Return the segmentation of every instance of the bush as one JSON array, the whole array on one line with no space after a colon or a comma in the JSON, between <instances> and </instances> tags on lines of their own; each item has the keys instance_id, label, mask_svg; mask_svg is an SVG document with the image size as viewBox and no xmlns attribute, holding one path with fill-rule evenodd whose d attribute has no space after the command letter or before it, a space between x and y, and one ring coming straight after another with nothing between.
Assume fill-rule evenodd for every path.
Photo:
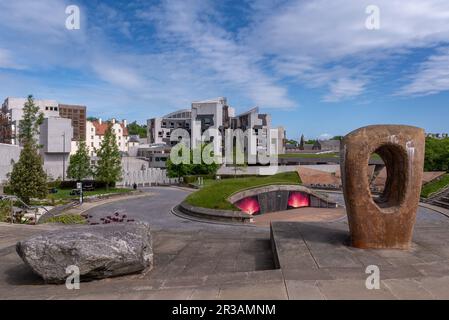
<instances>
[{"instance_id":1,"label":"bush","mask_svg":"<svg viewBox=\"0 0 449 320\"><path fill-rule=\"evenodd\" d=\"M61 181L59 185L59 188L62 189L75 189L77 185L77 181L72 180L68 180L66 181ZM82 183L85 184L91 184L93 185L95 189L105 189L106 187L106 183L101 181L93 180L83 180ZM115 186L109 186L113 188L116 186L114 185Z\"/></svg>"},{"instance_id":2,"label":"bush","mask_svg":"<svg viewBox=\"0 0 449 320\"><path fill-rule=\"evenodd\" d=\"M215 177L216 176L212 174L210 175L192 175L184 176L183 178L183 182L187 184L190 184L195 183L198 181L198 177L202 177L204 179L214 179Z\"/></svg>"},{"instance_id":3,"label":"bush","mask_svg":"<svg viewBox=\"0 0 449 320\"><path fill-rule=\"evenodd\" d=\"M9 222L11 213L11 202L7 200L5 201L0 201L0 222Z\"/></svg>"}]
</instances>

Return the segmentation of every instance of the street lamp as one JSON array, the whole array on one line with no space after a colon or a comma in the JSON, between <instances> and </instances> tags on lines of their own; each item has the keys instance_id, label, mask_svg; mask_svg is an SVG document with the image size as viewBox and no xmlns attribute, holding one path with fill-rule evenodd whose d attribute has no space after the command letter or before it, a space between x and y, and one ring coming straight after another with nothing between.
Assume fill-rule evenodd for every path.
<instances>
[{"instance_id":1,"label":"street lamp","mask_svg":"<svg viewBox=\"0 0 449 320\"><path fill-rule=\"evenodd\" d=\"M65 131L62 135L63 141L63 156L62 154L63 162L63 169L62 180L65 181Z\"/></svg>"}]
</instances>

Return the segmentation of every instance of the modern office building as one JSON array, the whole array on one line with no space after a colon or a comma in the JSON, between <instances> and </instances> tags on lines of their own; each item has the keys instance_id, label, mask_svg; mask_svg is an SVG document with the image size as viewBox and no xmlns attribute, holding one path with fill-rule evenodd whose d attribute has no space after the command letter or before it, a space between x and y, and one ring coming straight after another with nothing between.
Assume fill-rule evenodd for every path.
<instances>
[{"instance_id":1,"label":"modern office building","mask_svg":"<svg viewBox=\"0 0 449 320\"><path fill-rule=\"evenodd\" d=\"M266 148L269 143L274 143L275 147L270 146L270 152L285 153L285 130L279 127L280 131L271 130L271 115L259 113L259 109L256 107L238 115L235 114L235 109L229 106L225 97L218 97L220 98L192 102L191 109L185 109L174 112L162 117L149 119L147 122L148 134L148 144L153 145L164 144L168 146L172 146L178 143L179 140L171 141L174 129L186 129L190 136L190 143L193 149L201 144L205 131L209 129L216 129L212 131L221 135L223 149L227 129L240 129L244 132L249 129L252 129L252 136L247 138L245 144L245 151L249 148L255 151ZM215 137L208 141L214 141Z\"/></svg>"},{"instance_id":2,"label":"modern office building","mask_svg":"<svg viewBox=\"0 0 449 320\"><path fill-rule=\"evenodd\" d=\"M166 115L162 117L154 118L147 120L147 132L148 130L147 138L149 144L159 144L163 143L167 145L171 145L174 144L170 141L171 133L176 129L181 128L187 130L189 133L191 129L191 110L187 109L183 109ZM174 142L175 145L178 142Z\"/></svg>"},{"instance_id":3,"label":"modern office building","mask_svg":"<svg viewBox=\"0 0 449 320\"><path fill-rule=\"evenodd\" d=\"M86 120L87 116L86 111L86 106L77 105L59 104L59 117L71 119L71 123L73 128L73 141L86 141Z\"/></svg>"},{"instance_id":4,"label":"modern office building","mask_svg":"<svg viewBox=\"0 0 449 320\"><path fill-rule=\"evenodd\" d=\"M142 158L148 161L149 167L158 168L166 168L166 162L170 156L171 146L164 144L154 144L150 145L146 144L148 145L143 145L139 146L137 154L137 158Z\"/></svg>"},{"instance_id":5,"label":"modern office building","mask_svg":"<svg viewBox=\"0 0 449 320\"><path fill-rule=\"evenodd\" d=\"M0 112L0 143L5 144L11 144L12 137L11 126L10 121L7 115Z\"/></svg>"},{"instance_id":6,"label":"modern office building","mask_svg":"<svg viewBox=\"0 0 449 320\"><path fill-rule=\"evenodd\" d=\"M49 117L45 118L40 128L40 137L39 142L42 147L40 148L40 152L43 159L44 169L46 171L47 175L55 179L59 178L65 180L71 149L71 144L73 136L73 132L71 119L69 119L58 117Z\"/></svg>"},{"instance_id":7,"label":"modern office building","mask_svg":"<svg viewBox=\"0 0 449 320\"><path fill-rule=\"evenodd\" d=\"M9 122L11 138L10 136L10 143L15 145L19 145L19 122L23 117L23 108L28 99L24 98L19 98L7 97L3 103L1 111L4 116L6 116ZM44 118L55 117L59 117L59 107L57 101L53 100L38 100L34 100L35 105L39 107L40 111L44 114Z\"/></svg>"}]
</instances>

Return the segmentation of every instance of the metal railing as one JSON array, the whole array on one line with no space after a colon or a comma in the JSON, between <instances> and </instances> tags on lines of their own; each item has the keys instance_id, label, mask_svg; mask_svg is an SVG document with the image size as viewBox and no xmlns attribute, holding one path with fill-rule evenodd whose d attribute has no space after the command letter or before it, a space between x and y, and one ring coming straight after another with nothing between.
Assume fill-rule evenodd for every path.
<instances>
[{"instance_id":1,"label":"metal railing","mask_svg":"<svg viewBox=\"0 0 449 320\"><path fill-rule=\"evenodd\" d=\"M10 201L11 205L11 210L10 219L11 217L10 224L14 223L14 203L17 202L27 211L29 211L33 210L34 212L34 223L37 223L37 213L38 209L42 209L46 211L48 214L49 210L43 206L31 206L25 203L23 200L16 196L12 195L0 195L0 201Z\"/></svg>"}]
</instances>

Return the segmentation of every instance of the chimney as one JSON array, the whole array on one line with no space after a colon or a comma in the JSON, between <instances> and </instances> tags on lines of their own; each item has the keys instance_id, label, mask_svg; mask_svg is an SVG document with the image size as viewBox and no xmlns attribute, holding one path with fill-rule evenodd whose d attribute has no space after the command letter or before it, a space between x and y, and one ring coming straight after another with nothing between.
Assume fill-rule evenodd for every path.
<instances>
[{"instance_id":1,"label":"chimney","mask_svg":"<svg viewBox=\"0 0 449 320\"><path fill-rule=\"evenodd\" d=\"M100 118L99 117L98 122L101 126L102 122L102 119Z\"/></svg>"},{"instance_id":2,"label":"chimney","mask_svg":"<svg viewBox=\"0 0 449 320\"><path fill-rule=\"evenodd\" d=\"M111 121L113 125L114 124L116 123L116 119L114 118L113 117Z\"/></svg>"},{"instance_id":3,"label":"chimney","mask_svg":"<svg viewBox=\"0 0 449 320\"><path fill-rule=\"evenodd\" d=\"M122 121L124 127L127 127L127 121L128 120L124 119Z\"/></svg>"}]
</instances>

